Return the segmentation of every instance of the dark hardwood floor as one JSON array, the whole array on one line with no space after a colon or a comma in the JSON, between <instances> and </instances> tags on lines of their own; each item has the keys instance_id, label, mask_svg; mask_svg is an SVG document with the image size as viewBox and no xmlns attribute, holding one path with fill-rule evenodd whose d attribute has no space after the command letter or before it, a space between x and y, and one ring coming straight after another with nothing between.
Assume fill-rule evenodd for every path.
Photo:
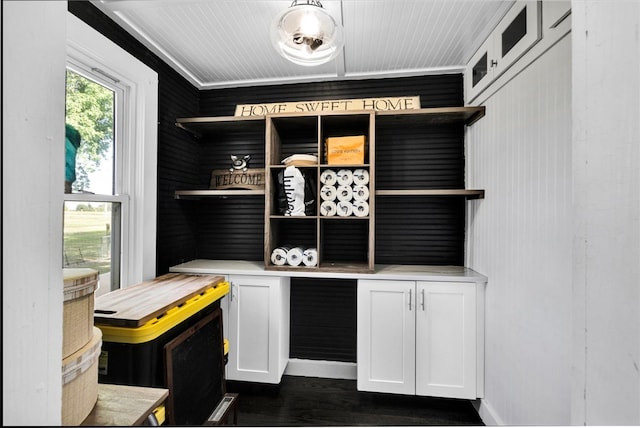
<instances>
[{"instance_id":1,"label":"dark hardwood floor","mask_svg":"<svg viewBox=\"0 0 640 428\"><path fill-rule=\"evenodd\" d=\"M428 425L451 426L477 426L483 424L471 402L463 400L358 392L355 380L343 380L289 376L284 376L280 385L264 385L229 381L227 386L228 392L239 392L238 426L424 426Z\"/></svg>"}]
</instances>

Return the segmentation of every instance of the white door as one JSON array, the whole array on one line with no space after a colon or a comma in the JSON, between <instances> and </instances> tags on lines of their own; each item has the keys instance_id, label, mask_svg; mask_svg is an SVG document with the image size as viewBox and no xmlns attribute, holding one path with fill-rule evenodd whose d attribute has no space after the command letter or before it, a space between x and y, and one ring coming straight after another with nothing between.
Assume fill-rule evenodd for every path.
<instances>
[{"instance_id":1,"label":"white door","mask_svg":"<svg viewBox=\"0 0 640 428\"><path fill-rule=\"evenodd\" d=\"M276 277L230 275L231 291L229 296L229 359L227 365L227 375L229 380L235 380L274 383L279 382L278 365L278 344L280 324L277 319L280 302L278 298L280 294L280 279Z\"/></svg>"},{"instance_id":2,"label":"white door","mask_svg":"<svg viewBox=\"0 0 640 428\"><path fill-rule=\"evenodd\" d=\"M476 285L472 283L428 282L418 281L417 286L416 339L416 395L476 399Z\"/></svg>"},{"instance_id":3,"label":"white door","mask_svg":"<svg viewBox=\"0 0 640 428\"><path fill-rule=\"evenodd\" d=\"M415 394L415 281L359 280L357 294L357 389L362 391L383 392L406 394Z\"/></svg>"}]
</instances>

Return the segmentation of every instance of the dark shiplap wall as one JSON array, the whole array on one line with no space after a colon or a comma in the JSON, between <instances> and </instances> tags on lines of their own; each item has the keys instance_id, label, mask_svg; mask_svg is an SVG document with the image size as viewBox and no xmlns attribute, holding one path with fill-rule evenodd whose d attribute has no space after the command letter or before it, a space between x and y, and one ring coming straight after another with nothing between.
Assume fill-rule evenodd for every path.
<instances>
[{"instance_id":1,"label":"dark shiplap wall","mask_svg":"<svg viewBox=\"0 0 640 428\"><path fill-rule=\"evenodd\" d=\"M290 358L351 362L356 362L356 280L330 279L293 278L291 284L291 305Z\"/></svg>"},{"instance_id":2,"label":"dark shiplap wall","mask_svg":"<svg viewBox=\"0 0 640 428\"><path fill-rule=\"evenodd\" d=\"M463 90L462 75L456 74L449 75L426 76L386 79L352 80L303 84L280 85L201 91L201 97L200 114L205 116L226 115L234 115L236 104L270 103L270 102L381 97L410 96L417 95L421 97L421 104L422 108L463 106Z\"/></svg>"},{"instance_id":3,"label":"dark shiplap wall","mask_svg":"<svg viewBox=\"0 0 640 428\"><path fill-rule=\"evenodd\" d=\"M464 256L464 200L457 198L417 198L378 197L376 216L376 263L391 264L462 264ZM381 189L418 188L464 188L464 126L460 124L452 125L416 125L385 119L376 130L376 188ZM459 106L463 105L462 76L457 74L389 79L371 79L226 89L202 91L200 95L200 115L205 116L225 116L234 114L236 105L287 101L419 95L422 108ZM200 258L231 259L237 254L244 252L243 259L262 260L262 242L250 238L246 222L235 226L232 221L225 221L226 229L212 223L221 220L225 215L246 217L252 209L261 209L255 201L238 199L230 210L226 204L215 207L206 201L207 210L201 210L200 229L202 238ZM349 223L333 222L324 235L322 253L332 261L366 261L367 248L358 245L346 246L344 236L352 236L351 243L367 243L367 232ZM203 163L202 178L206 181L208 172L221 162L228 162L230 149L227 145L216 145L213 137L203 139L203 149L207 154L207 161ZM261 148L238 145L236 154L260 153ZM234 252L228 252L223 245L212 246L212 242L233 242ZM226 211L212 215L211 208ZM255 213L256 220L260 213Z\"/></svg>"}]
</instances>

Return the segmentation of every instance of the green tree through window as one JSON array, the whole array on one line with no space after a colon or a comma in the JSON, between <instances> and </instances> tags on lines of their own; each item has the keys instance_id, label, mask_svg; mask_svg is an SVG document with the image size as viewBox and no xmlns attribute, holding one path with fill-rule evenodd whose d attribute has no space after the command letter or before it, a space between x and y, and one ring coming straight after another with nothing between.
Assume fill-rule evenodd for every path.
<instances>
[{"instance_id":1,"label":"green tree through window","mask_svg":"<svg viewBox=\"0 0 640 428\"><path fill-rule=\"evenodd\" d=\"M112 169L112 165L104 165L108 162L113 163L114 117L114 94L112 90L90 80L72 71L67 70L66 85L66 121L80 133L81 143L76 156L76 179L72 186L73 191L92 191L92 175L102 167ZM113 192L113 184L111 181L110 188L109 195Z\"/></svg>"}]
</instances>

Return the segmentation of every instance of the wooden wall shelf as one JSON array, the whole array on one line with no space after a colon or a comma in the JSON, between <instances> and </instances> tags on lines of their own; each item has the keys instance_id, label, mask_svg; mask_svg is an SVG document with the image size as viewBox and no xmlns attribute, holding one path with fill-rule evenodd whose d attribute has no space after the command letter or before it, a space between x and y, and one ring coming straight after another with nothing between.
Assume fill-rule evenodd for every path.
<instances>
[{"instance_id":1,"label":"wooden wall shelf","mask_svg":"<svg viewBox=\"0 0 640 428\"><path fill-rule=\"evenodd\" d=\"M231 189L232 190L181 190L175 191L175 199L195 199L211 197L226 197L249 196L260 196L265 194L264 190L247 190L239 189L235 190Z\"/></svg>"},{"instance_id":2,"label":"wooden wall shelf","mask_svg":"<svg viewBox=\"0 0 640 428\"><path fill-rule=\"evenodd\" d=\"M485 191L480 189L418 189L414 190L402 189L397 190L376 190L376 195L379 196L454 196L465 197L468 199L480 199L484 198Z\"/></svg>"}]
</instances>

